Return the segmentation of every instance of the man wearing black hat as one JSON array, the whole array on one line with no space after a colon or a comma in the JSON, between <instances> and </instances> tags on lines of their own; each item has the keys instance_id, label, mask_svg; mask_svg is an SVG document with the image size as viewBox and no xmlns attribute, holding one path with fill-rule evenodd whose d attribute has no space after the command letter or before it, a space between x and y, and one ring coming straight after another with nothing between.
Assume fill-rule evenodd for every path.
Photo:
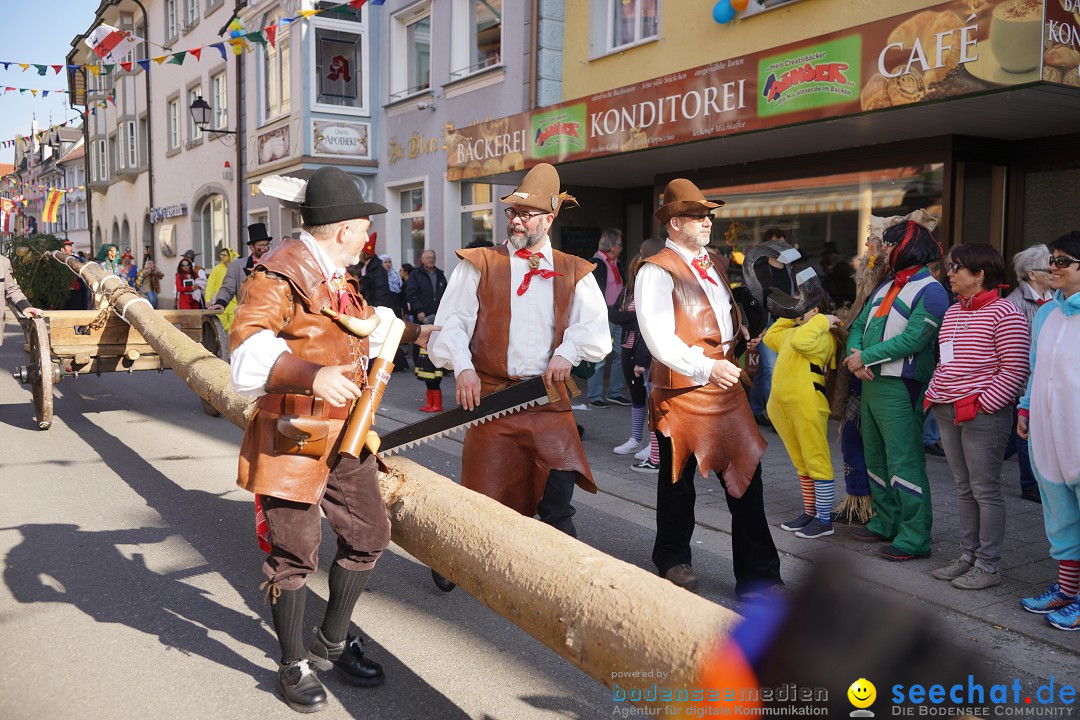
<instances>
[{"instance_id":1,"label":"man wearing black hat","mask_svg":"<svg viewBox=\"0 0 1080 720\"><path fill-rule=\"evenodd\" d=\"M365 383L368 359L377 356L395 314L391 308L371 307L359 293L357 282L345 269L356 262L369 233L371 215L387 211L380 205L365 201L355 182L339 168L323 167L310 177L300 209L304 228L298 239L288 238L258 260L239 294L239 303L230 333L232 381L235 391L257 399L256 410L245 431L239 462L238 485L255 493L260 545L269 553L262 569L282 654L277 686L289 706L301 712L314 712L326 707L327 695L313 668L334 669L340 678L353 685L372 686L384 682L382 667L364 656L361 637L347 634L353 610L377 560L390 541L390 526L376 476L376 459L370 455L362 461L337 454L337 445L351 402L359 397ZM307 576L316 571L322 512L338 537L336 555L329 574L329 597L325 617L305 649L303 627ZM327 308L359 320L379 316L379 325L365 337L353 336L321 311ZM425 343L431 330L409 323L401 341Z\"/></svg>"},{"instance_id":2,"label":"man wearing black hat","mask_svg":"<svg viewBox=\"0 0 1080 720\"><path fill-rule=\"evenodd\" d=\"M260 222L248 226L249 239L247 243L251 254L246 258L238 258L230 262L220 288L208 310L222 311L233 298L239 294L240 287L250 274L262 256L269 252L273 239L268 234L265 224Z\"/></svg>"}]
</instances>

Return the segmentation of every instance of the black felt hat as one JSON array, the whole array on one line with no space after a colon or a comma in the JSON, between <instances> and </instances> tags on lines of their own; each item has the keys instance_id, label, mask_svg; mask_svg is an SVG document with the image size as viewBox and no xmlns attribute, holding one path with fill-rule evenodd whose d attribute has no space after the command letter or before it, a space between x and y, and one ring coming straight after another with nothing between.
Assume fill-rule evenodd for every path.
<instances>
[{"instance_id":1,"label":"black felt hat","mask_svg":"<svg viewBox=\"0 0 1080 720\"><path fill-rule=\"evenodd\" d=\"M377 203L365 201L359 188L352 177L337 167L328 166L320 168L314 172L307 184L304 201L300 206L302 218L306 225L324 225L388 212L387 208Z\"/></svg>"},{"instance_id":2,"label":"black felt hat","mask_svg":"<svg viewBox=\"0 0 1080 720\"><path fill-rule=\"evenodd\" d=\"M248 225L247 229L249 237L247 244L251 244L262 241L272 241L273 239L268 233L265 223L260 222Z\"/></svg>"}]
</instances>

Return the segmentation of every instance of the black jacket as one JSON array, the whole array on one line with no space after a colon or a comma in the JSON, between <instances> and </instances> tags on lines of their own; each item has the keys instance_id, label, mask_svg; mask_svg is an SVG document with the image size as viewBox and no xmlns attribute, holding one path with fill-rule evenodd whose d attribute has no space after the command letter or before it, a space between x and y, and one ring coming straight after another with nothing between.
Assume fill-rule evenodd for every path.
<instances>
[{"instance_id":1,"label":"black jacket","mask_svg":"<svg viewBox=\"0 0 1080 720\"><path fill-rule=\"evenodd\" d=\"M364 273L361 277L358 266L350 266L349 271L358 278L361 293L369 305L386 307L393 309L399 305L390 290L387 272L379 258L375 256L366 263Z\"/></svg>"},{"instance_id":2,"label":"black jacket","mask_svg":"<svg viewBox=\"0 0 1080 720\"><path fill-rule=\"evenodd\" d=\"M436 286L433 291L431 280L425 269L420 265L410 273L405 288L405 295L410 314L417 315L422 312L427 316L434 316L437 311L447 285L446 277L441 269L435 268Z\"/></svg>"}]
</instances>

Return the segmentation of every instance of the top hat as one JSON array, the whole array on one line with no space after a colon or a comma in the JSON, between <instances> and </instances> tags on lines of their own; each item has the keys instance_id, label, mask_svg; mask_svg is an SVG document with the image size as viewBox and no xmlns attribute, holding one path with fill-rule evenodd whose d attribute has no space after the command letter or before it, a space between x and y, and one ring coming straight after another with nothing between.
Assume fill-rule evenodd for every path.
<instances>
[{"instance_id":1,"label":"top hat","mask_svg":"<svg viewBox=\"0 0 1080 720\"><path fill-rule=\"evenodd\" d=\"M682 214L706 212L711 214L711 210L723 206L723 200L718 203L707 200L698 187L688 179L677 178L668 183L663 196L663 204L655 212L655 217L662 225L666 225L670 219Z\"/></svg>"},{"instance_id":2,"label":"top hat","mask_svg":"<svg viewBox=\"0 0 1080 720\"><path fill-rule=\"evenodd\" d=\"M268 234L265 223L260 222L248 225L247 229L249 237L247 244L250 245L257 242L264 241L271 241L274 239Z\"/></svg>"},{"instance_id":3,"label":"top hat","mask_svg":"<svg viewBox=\"0 0 1080 720\"><path fill-rule=\"evenodd\" d=\"M516 190L508 195L501 198L502 202L513 205L519 205L557 215L564 202L571 202L575 206L579 205L576 199L565 193L559 193L560 181L557 171L551 164L541 163L531 169L526 175Z\"/></svg>"},{"instance_id":4,"label":"top hat","mask_svg":"<svg viewBox=\"0 0 1080 720\"><path fill-rule=\"evenodd\" d=\"M329 166L320 168L313 173L306 186L304 202L300 204L301 217L306 225L315 226L335 223L387 212L387 208L377 203L365 201L359 188L352 177L337 167Z\"/></svg>"}]
</instances>

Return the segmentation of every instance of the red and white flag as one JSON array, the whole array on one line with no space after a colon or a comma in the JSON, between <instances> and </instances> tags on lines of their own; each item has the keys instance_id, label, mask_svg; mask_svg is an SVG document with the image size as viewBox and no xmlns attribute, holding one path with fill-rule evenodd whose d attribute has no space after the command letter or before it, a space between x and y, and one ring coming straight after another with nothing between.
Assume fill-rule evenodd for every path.
<instances>
[{"instance_id":1,"label":"red and white flag","mask_svg":"<svg viewBox=\"0 0 1080 720\"><path fill-rule=\"evenodd\" d=\"M137 43L141 42L140 38L135 37L129 33L106 24L101 24L91 34L84 39L84 43L96 54L106 62L116 62L128 54Z\"/></svg>"}]
</instances>

